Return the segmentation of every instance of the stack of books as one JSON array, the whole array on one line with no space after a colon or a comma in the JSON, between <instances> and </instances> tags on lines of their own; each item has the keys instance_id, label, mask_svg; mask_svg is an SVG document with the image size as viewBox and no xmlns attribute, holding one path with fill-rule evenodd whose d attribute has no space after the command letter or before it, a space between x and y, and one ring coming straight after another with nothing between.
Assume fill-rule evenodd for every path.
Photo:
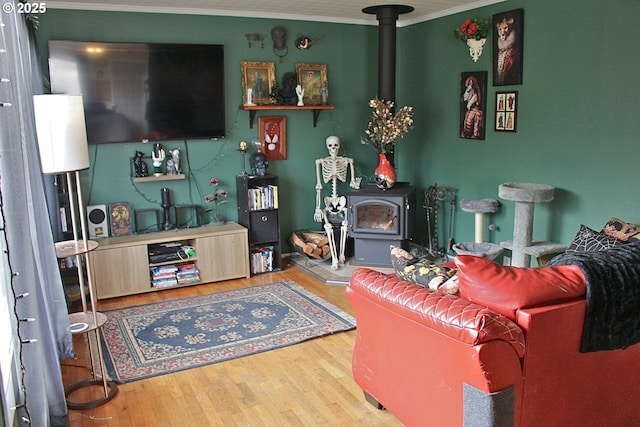
<instances>
[{"instance_id":1,"label":"stack of books","mask_svg":"<svg viewBox=\"0 0 640 427\"><path fill-rule=\"evenodd\" d=\"M200 281L199 271L195 263L175 264L160 266L151 268L151 281L153 287L162 288L195 283Z\"/></svg>"},{"instance_id":2,"label":"stack of books","mask_svg":"<svg viewBox=\"0 0 640 427\"><path fill-rule=\"evenodd\" d=\"M181 264L178 266L178 270L176 274L177 280L180 285L186 284L190 284L195 283L200 281L199 271L195 263L188 263L186 264Z\"/></svg>"},{"instance_id":3,"label":"stack of books","mask_svg":"<svg viewBox=\"0 0 640 427\"><path fill-rule=\"evenodd\" d=\"M167 265L163 266L159 266L151 268L151 278L152 286L158 288L164 288L178 285L178 281L176 275L178 268L176 265Z\"/></svg>"},{"instance_id":4,"label":"stack of books","mask_svg":"<svg viewBox=\"0 0 640 427\"><path fill-rule=\"evenodd\" d=\"M248 189L248 205L251 210L278 209L278 187L274 185L267 185Z\"/></svg>"},{"instance_id":5,"label":"stack of books","mask_svg":"<svg viewBox=\"0 0 640 427\"><path fill-rule=\"evenodd\" d=\"M251 268L253 273L255 274L273 271L273 256L274 250L273 246L264 246L266 247L255 248L252 250L251 257Z\"/></svg>"}]
</instances>

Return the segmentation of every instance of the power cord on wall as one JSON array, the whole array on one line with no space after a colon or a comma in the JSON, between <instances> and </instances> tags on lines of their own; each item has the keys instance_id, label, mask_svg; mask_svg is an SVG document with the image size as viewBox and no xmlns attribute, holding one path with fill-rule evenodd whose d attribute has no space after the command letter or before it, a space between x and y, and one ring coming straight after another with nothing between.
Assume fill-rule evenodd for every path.
<instances>
[{"instance_id":1,"label":"power cord on wall","mask_svg":"<svg viewBox=\"0 0 640 427\"><path fill-rule=\"evenodd\" d=\"M37 319L29 317L25 318L19 315L18 304L23 299L29 297L28 291L19 295L16 291L16 280L19 276L19 272L14 271L12 266L8 240L6 230L7 224L5 215L3 194L1 184L0 186L0 216L1 220L0 229L3 235L4 250L3 251L6 264L10 275L10 285L13 297L13 311L16 321L16 334L18 338L19 346L19 363L20 373L19 384L21 393L16 399L22 399L22 403L16 405L16 411L22 410L25 414L20 416L21 421L27 424L31 424L31 416L29 412L27 401L27 392L25 384L25 377L26 369L24 363L24 348L26 344L32 344L37 343L37 339L23 337L21 331L21 325L27 322L35 321ZM0 175L0 185L2 181Z\"/></svg>"}]
</instances>

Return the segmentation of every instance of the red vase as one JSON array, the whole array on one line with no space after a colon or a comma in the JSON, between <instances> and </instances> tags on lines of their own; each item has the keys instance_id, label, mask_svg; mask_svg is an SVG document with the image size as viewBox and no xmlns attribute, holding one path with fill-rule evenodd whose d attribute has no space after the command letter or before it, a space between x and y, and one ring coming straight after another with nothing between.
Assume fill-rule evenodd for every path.
<instances>
[{"instance_id":1,"label":"red vase","mask_svg":"<svg viewBox=\"0 0 640 427\"><path fill-rule=\"evenodd\" d=\"M374 172L375 174L375 181L377 186L382 189L385 190L394 186L396 181L396 172L394 168L387 158L386 154L381 153L379 156L379 162Z\"/></svg>"}]
</instances>

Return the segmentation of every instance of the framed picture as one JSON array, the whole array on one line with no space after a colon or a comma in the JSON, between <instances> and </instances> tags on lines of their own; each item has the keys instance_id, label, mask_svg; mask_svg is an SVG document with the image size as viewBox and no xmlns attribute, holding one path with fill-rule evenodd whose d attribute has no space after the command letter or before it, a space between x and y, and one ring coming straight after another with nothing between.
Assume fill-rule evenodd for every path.
<instances>
[{"instance_id":1,"label":"framed picture","mask_svg":"<svg viewBox=\"0 0 640 427\"><path fill-rule=\"evenodd\" d=\"M275 81L275 62L265 62L241 61L242 81L243 104L248 105L256 104L261 105L271 104L273 102L270 97Z\"/></svg>"},{"instance_id":2,"label":"framed picture","mask_svg":"<svg viewBox=\"0 0 640 427\"><path fill-rule=\"evenodd\" d=\"M478 72L465 72L461 73L460 113L460 138L468 139L485 140L486 95L487 75L487 71L480 71Z\"/></svg>"},{"instance_id":3,"label":"framed picture","mask_svg":"<svg viewBox=\"0 0 640 427\"><path fill-rule=\"evenodd\" d=\"M495 131L516 132L517 116L517 100L518 94L517 90L512 92L496 92Z\"/></svg>"},{"instance_id":4,"label":"framed picture","mask_svg":"<svg viewBox=\"0 0 640 427\"><path fill-rule=\"evenodd\" d=\"M523 9L518 9L500 14L493 15L493 29L495 33L493 49L493 82L494 86L513 85L522 84L523 62Z\"/></svg>"},{"instance_id":5,"label":"framed picture","mask_svg":"<svg viewBox=\"0 0 640 427\"><path fill-rule=\"evenodd\" d=\"M264 153L269 160L279 160L286 159L286 116L261 116L258 118L259 132L259 138L261 143L261 147L260 151Z\"/></svg>"},{"instance_id":6,"label":"framed picture","mask_svg":"<svg viewBox=\"0 0 640 427\"><path fill-rule=\"evenodd\" d=\"M110 227L112 236L132 235L131 210L129 202L118 202L116 203L109 203L108 207L109 211Z\"/></svg>"},{"instance_id":7,"label":"framed picture","mask_svg":"<svg viewBox=\"0 0 640 427\"><path fill-rule=\"evenodd\" d=\"M327 64L322 64L296 63L296 71L298 84L304 89L303 102L306 105L319 105L323 103L323 87L328 88L327 71Z\"/></svg>"}]
</instances>

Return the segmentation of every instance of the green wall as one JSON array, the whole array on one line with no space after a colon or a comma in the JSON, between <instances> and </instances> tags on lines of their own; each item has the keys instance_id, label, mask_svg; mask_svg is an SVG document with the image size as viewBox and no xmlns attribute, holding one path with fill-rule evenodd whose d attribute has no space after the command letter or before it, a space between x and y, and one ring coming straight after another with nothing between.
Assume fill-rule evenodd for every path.
<instances>
[{"instance_id":1,"label":"green wall","mask_svg":"<svg viewBox=\"0 0 640 427\"><path fill-rule=\"evenodd\" d=\"M311 111L281 111L259 112L258 115L283 115L287 117L287 160L270 161L268 172L280 176L281 233L285 240L295 229L320 228L313 220L315 197L315 159L328 155L324 140L332 134L342 138L342 155L357 158L358 174L366 181L375 167L377 158L373 150L359 142L359 136L368 121L367 99L375 95L377 84L376 68L377 52L377 27L281 20L202 16L79 11L50 9L41 18L38 39L43 58L47 57L47 41L51 39L204 43L220 43L225 45L227 139L218 141L178 141L164 143L167 148L179 147L182 151L181 161L189 160L189 180L133 183L130 177L129 159L137 149L151 154L152 146L135 143L90 145L91 169L83 175L83 186L87 187L88 205L128 200L134 209L160 207L160 189L165 186L171 189L173 202L177 204L205 204L202 197L210 191L209 178L220 178L220 187L230 190L230 196L223 208L226 219L237 220L235 177L243 169L238 141L258 139L257 125L249 129L249 113L239 110L242 100L240 60L275 61L278 83L285 72L295 71L295 62L327 64L330 102L336 109L322 112L314 128ZM273 52L271 38L266 39L264 50L256 42L249 48L245 33L269 34L275 25L283 25L289 33L288 54L280 64ZM293 43L298 33L323 38L306 51L296 49Z\"/></svg>"},{"instance_id":2,"label":"green wall","mask_svg":"<svg viewBox=\"0 0 640 427\"><path fill-rule=\"evenodd\" d=\"M534 237L569 243L581 223L599 229L611 215L632 222L640 222L632 186L640 181L635 156L640 125L634 92L640 55L634 24L640 19L640 6L633 0L613 0L605 3L595 0L536 1L510 0L494 5L398 29L398 105L414 105L417 125L397 147L398 180L412 182L418 189L416 242L424 242L426 231L421 191L434 184L457 187L459 199L498 198L498 184L510 181L550 184L557 188L554 201L535 206ZM268 171L281 177L282 236L286 239L292 230L318 226L313 221L315 173L314 159L328 155L323 141L331 134L342 137L344 155L356 159L357 174L368 181L377 161L374 151L358 142L370 117L367 102L377 91L377 27L282 20L203 16L50 10L42 16L38 37L44 57L48 39L222 43L226 46L227 116L228 137L223 141L190 141L186 144L192 173L190 180L132 184L128 160L135 150L151 150L139 143L92 146L92 169L84 175L86 186L90 188L90 204L127 200L137 209L160 205L160 187L170 186L177 204L200 203L209 190L208 179L216 175L232 193L226 208L227 219L236 220L235 177L241 170L238 142L257 138L257 130L248 127L248 113L237 110L241 102L240 60L275 61L278 81L286 71L294 71L296 62L327 63L331 101L336 110L321 112L317 128L312 127L311 112L273 112L269 115L287 115L287 160L272 161ZM465 45L453 37L453 28L468 17L484 18L517 8L524 8L524 68L522 85L493 87L490 38L479 61L474 64ZM484 142L458 138L460 72L488 71L487 128ZM496 90L516 90L519 94L517 133L493 132L493 113ZM249 48L244 33L268 33L275 25L285 25L289 34L289 53L280 65L268 44ZM500 211L487 220L499 227L486 238L498 242L512 238L514 203L502 200ZM456 209L454 235L456 241L473 240L474 215ZM295 49L292 43L298 33L325 37L306 52ZM165 145L185 148L184 140Z\"/></svg>"},{"instance_id":3,"label":"green wall","mask_svg":"<svg viewBox=\"0 0 640 427\"><path fill-rule=\"evenodd\" d=\"M398 100L415 106L418 124L405 145L400 147L400 168L409 174L404 176L421 189L435 183L457 187L459 199L498 198L498 185L504 182L533 182L556 186L555 200L535 206L533 236L569 244L581 223L599 230L612 215L637 224L640 220L634 187L640 180L637 158L640 124L637 117L640 110L634 93L640 64L640 46L637 42L635 26L640 18L640 4L633 0L616 0L605 2L595 0L535 1L504 1L503 3L403 28L402 41L401 79ZM493 87L492 82L492 39L488 40L483 54L477 63L472 62L465 44L453 37L453 28L468 18L491 18L494 14L524 8L524 68L522 85ZM488 71L487 125L485 141L475 141L458 138L460 72ZM519 109L516 133L494 132L495 91L518 90ZM512 239L514 203L501 200L501 210L489 219L500 228L489 236L496 242ZM473 241L474 215L457 210L454 238L458 241Z\"/></svg>"}]
</instances>

